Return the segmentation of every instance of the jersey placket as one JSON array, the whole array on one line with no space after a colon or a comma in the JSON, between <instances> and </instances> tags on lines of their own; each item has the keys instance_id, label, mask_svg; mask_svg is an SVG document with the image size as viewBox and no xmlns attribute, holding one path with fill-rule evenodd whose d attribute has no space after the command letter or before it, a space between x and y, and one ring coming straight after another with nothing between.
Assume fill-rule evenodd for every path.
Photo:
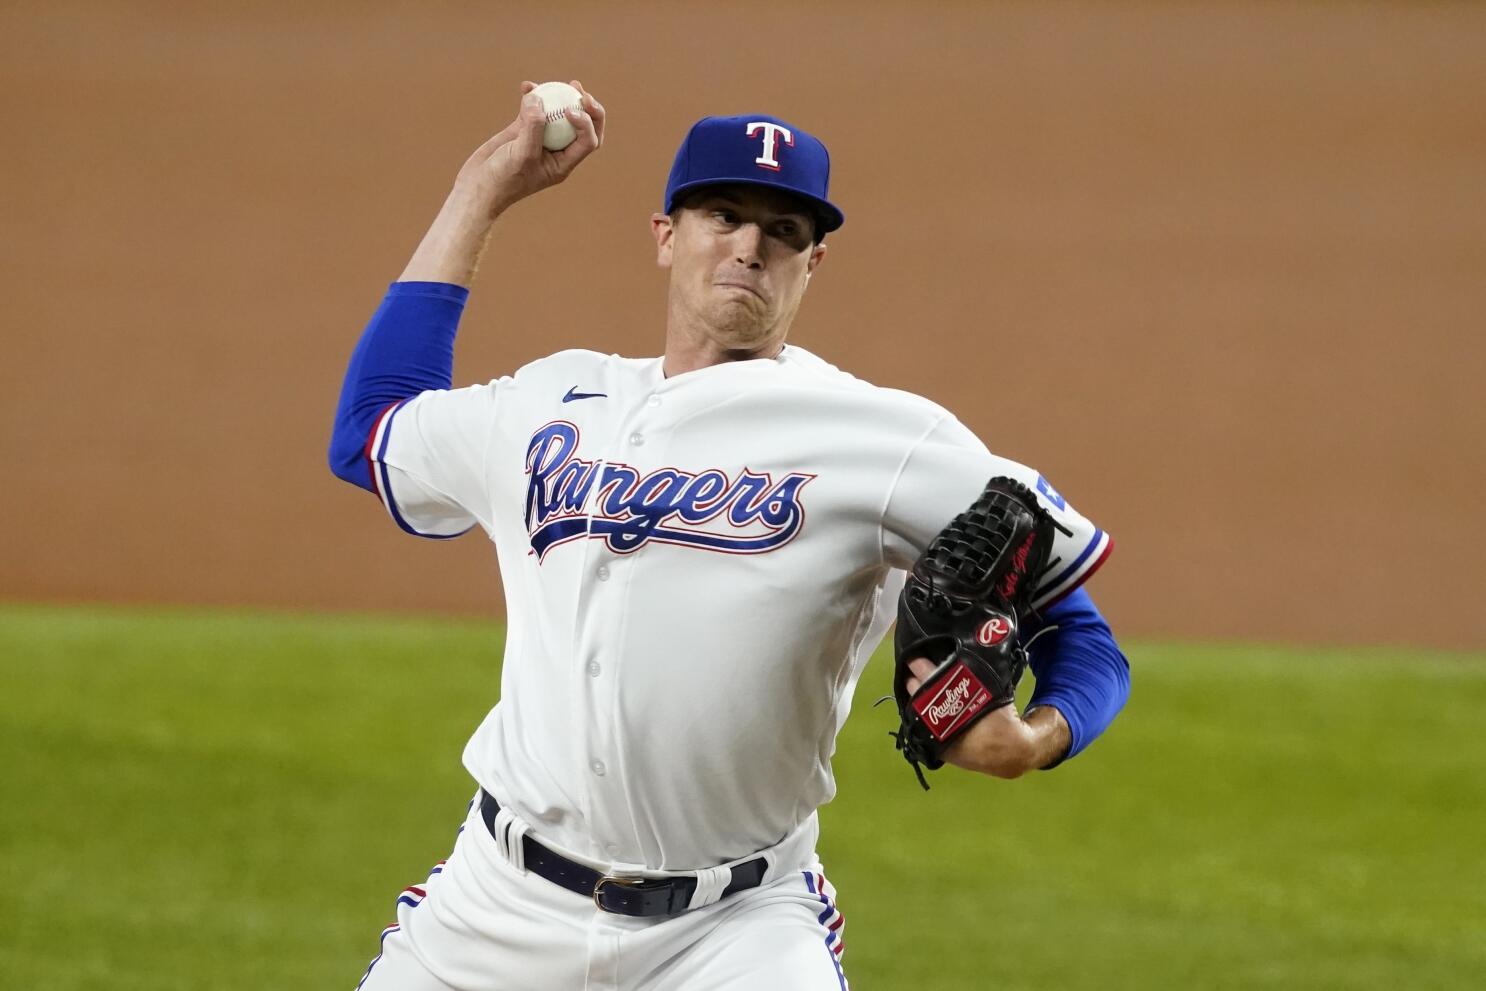
<instances>
[{"instance_id":1,"label":"jersey placket","mask_svg":"<svg viewBox=\"0 0 1486 991\"><path fill-rule=\"evenodd\" d=\"M580 666L587 752L588 817L594 828L595 857L615 861L618 868L642 865L617 862L625 850L619 838L630 837L638 854L644 849L624 771L625 758L622 743L628 732L643 732L643 728L618 726L618 695L623 663L621 646L625 641L626 608L633 570L647 545L626 553L615 553L603 537L584 540L583 590L576 629L580 631L575 653ZM660 396L649 394L623 412L605 445L602 465L628 465L641 477L657 466L656 458L664 456L665 437L657 431ZM606 518L602 508L606 492L600 488L587 506L591 533L594 521Z\"/></svg>"}]
</instances>

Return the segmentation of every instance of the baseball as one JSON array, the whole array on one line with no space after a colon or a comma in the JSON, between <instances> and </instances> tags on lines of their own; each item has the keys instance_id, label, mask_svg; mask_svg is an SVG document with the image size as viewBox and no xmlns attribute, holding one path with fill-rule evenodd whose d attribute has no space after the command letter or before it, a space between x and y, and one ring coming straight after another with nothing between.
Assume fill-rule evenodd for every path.
<instances>
[{"instance_id":1,"label":"baseball","mask_svg":"<svg viewBox=\"0 0 1486 991\"><path fill-rule=\"evenodd\" d=\"M543 147L550 151L560 151L573 142L577 135L576 129L566 115L567 110L572 107L581 108L582 97L580 91L568 83L553 81L540 84L533 91L542 101L547 121L543 136Z\"/></svg>"}]
</instances>

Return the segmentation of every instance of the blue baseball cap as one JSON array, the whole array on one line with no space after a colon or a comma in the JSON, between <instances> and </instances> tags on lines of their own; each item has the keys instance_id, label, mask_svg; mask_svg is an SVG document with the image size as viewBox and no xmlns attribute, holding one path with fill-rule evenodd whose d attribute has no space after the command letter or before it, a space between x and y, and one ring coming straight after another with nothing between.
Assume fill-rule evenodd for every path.
<instances>
[{"instance_id":1,"label":"blue baseball cap","mask_svg":"<svg viewBox=\"0 0 1486 991\"><path fill-rule=\"evenodd\" d=\"M844 213L828 199L830 160L828 150L818 138L778 118L762 114L705 117L692 126L679 147L666 186L663 212L670 213L683 193L704 186L739 183L772 187L805 199L813 207L820 224L820 235L836 230L844 223Z\"/></svg>"}]
</instances>

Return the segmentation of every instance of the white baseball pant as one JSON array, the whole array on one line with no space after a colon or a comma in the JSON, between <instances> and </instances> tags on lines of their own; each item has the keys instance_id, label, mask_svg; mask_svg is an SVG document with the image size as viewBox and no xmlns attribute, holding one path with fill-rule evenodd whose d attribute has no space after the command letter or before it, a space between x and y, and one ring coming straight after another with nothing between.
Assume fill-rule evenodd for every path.
<instances>
[{"instance_id":1,"label":"white baseball pant","mask_svg":"<svg viewBox=\"0 0 1486 991\"><path fill-rule=\"evenodd\" d=\"M835 892L816 863L806 870L786 870L756 887L673 917L635 918L599 911L591 901L514 866L491 836L474 804L447 861L435 867L425 883L405 888L396 901L396 922L383 931L381 949L358 986L358 991L758 991L848 991L841 960L845 919L835 905Z\"/></svg>"}]
</instances>

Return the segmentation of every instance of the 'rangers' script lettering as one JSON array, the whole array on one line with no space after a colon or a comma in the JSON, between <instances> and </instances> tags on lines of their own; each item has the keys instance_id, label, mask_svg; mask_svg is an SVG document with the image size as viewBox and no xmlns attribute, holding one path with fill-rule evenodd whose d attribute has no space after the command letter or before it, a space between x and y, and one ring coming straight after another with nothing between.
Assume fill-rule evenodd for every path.
<instances>
[{"instance_id":1,"label":"'rangers' script lettering","mask_svg":"<svg viewBox=\"0 0 1486 991\"><path fill-rule=\"evenodd\" d=\"M613 551L626 554L651 541L691 546L715 552L752 554L771 551L794 539L804 521L799 492L815 475L792 472L776 483L770 474L745 470L732 477L717 468L694 472L667 467L642 475L632 466L612 462L603 464L578 458L579 428L566 421L556 421L539 428L531 437L526 456L527 487L525 517L531 545L539 558L559 543L585 536L604 540Z\"/></svg>"}]
</instances>

